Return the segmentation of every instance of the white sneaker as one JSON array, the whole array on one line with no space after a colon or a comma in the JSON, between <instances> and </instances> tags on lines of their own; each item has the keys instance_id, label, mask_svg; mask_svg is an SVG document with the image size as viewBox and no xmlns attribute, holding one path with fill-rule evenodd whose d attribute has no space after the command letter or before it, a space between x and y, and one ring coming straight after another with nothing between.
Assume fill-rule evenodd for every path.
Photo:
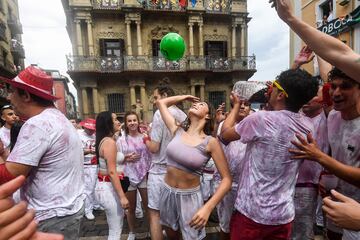
<instances>
[{"instance_id":1,"label":"white sneaker","mask_svg":"<svg viewBox=\"0 0 360 240\"><path fill-rule=\"evenodd\" d=\"M129 234L127 240L135 240L136 235L134 234L136 233L129 232Z\"/></svg>"},{"instance_id":2,"label":"white sneaker","mask_svg":"<svg viewBox=\"0 0 360 240\"><path fill-rule=\"evenodd\" d=\"M89 220L94 220L95 218L95 217L92 212L89 212L85 214L85 217Z\"/></svg>"}]
</instances>

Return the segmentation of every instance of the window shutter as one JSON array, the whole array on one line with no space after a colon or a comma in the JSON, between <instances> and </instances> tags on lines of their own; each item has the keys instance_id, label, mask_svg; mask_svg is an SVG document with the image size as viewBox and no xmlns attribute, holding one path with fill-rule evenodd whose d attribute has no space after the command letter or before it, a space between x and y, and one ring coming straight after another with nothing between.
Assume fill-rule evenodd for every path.
<instances>
[{"instance_id":1,"label":"window shutter","mask_svg":"<svg viewBox=\"0 0 360 240\"><path fill-rule=\"evenodd\" d=\"M105 39L99 39L100 51L100 56L106 56L106 50L105 43Z\"/></svg>"},{"instance_id":2,"label":"window shutter","mask_svg":"<svg viewBox=\"0 0 360 240\"><path fill-rule=\"evenodd\" d=\"M125 55L125 44L124 39L119 39L120 45L120 51L122 56Z\"/></svg>"},{"instance_id":3,"label":"window shutter","mask_svg":"<svg viewBox=\"0 0 360 240\"><path fill-rule=\"evenodd\" d=\"M227 41L224 41L223 44L223 56L221 56L226 58L227 56L227 49L228 51L227 46Z\"/></svg>"}]
</instances>

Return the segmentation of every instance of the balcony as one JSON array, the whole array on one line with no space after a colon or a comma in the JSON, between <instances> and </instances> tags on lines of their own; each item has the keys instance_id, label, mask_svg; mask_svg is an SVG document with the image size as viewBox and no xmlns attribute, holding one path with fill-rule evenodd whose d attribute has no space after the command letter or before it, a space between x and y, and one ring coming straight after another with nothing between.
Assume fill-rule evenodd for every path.
<instances>
[{"instance_id":1,"label":"balcony","mask_svg":"<svg viewBox=\"0 0 360 240\"><path fill-rule=\"evenodd\" d=\"M152 57L152 66L151 70L157 72L182 72L186 71L186 59L184 58L181 59L176 61L169 61L162 57Z\"/></svg>"},{"instance_id":2,"label":"balcony","mask_svg":"<svg viewBox=\"0 0 360 240\"><path fill-rule=\"evenodd\" d=\"M125 71L166 72L204 71L218 72L251 71L256 71L256 65L255 56L242 56L234 58L226 58L210 56L190 56L186 58L183 58L177 61L170 61L160 57L136 56L112 57L67 56L68 72L121 72Z\"/></svg>"},{"instance_id":3,"label":"balcony","mask_svg":"<svg viewBox=\"0 0 360 240\"><path fill-rule=\"evenodd\" d=\"M201 56L191 56L189 57L188 58L188 70L192 70L194 71L198 70L202 70L206 69L206 61L205 57Z\"/></svg>"},{"instance_id":4,"label":"balcony","mask_svg":"<svg viewBox=\"0 0 360 240\"><path fill-rule=\"evenodd\" d=\"M172 0L146 0L142 2L143 7L148 10L159 10L178 11L185 11L186 9L186 1Z\"/></svg>"},{"instance_id":5,"label":"balcony","mask_svg":"<svg viewBox=\"0 0 360 240\"><path fill-rule=\"evenodd\" d=\"M12 39L11 42L11 52L14 58L19 58L24 59L25 57L25 52L23 46L21 42L15 39Z\"/></svg>"},{"instance_id":6,"label":"balcony","mask_svg":"<svg viewBox=\"0 0 360 240\"><path fill-rule=\"evenodd\" d=\"M117 10L115 9L120 9L123 4L123 0L92 0L92 4L94 9L106 9L110 10L112 9Z\"/></svg>"},{"instance_id":7,"label":"balcony","mask_svg":"<svg viewBox=\"0 0 360 240\"><path fill-rule=\"evenodd\" d=\"M22 25L21 25L20 21L12 17L13 18L9 18L7 22L9 28L13 35L14 34L21 34L23 33L22 29Z\"/></svg>"},{"instance_id":8,"label":"balcony","mask_svg":"<svg viewBox=\"0 0 360 240\"><path fill-rule=\"evenodd\" d=\"M206 12L211 13L230 13L230 7L231 1L229 0L205 0L204 3L204 7Z\"/></svg>"},{"instance_id":9,"label":"balcony","mask_svg":"<svg viewBox=\"0 0 360 240\"><path fill-rule=\"evenodd\" d=\"M123 70L123 59L119 57L95 57L89 56L91 57L83 56L67 56L67 63L68 71L73 72L110 72L108 73L115 72L122 72Z\"/></svg>"},{"instance_id":10,"label":"balcony","mask_svg":"<svg viewBox=\"0 0 360 240\"><path fill-rule=\"evenodd\" d=\"M149 58L146 56L125 56L124 59L124 70L127 71L149 71Z\"/></svg>"}]
</instances>

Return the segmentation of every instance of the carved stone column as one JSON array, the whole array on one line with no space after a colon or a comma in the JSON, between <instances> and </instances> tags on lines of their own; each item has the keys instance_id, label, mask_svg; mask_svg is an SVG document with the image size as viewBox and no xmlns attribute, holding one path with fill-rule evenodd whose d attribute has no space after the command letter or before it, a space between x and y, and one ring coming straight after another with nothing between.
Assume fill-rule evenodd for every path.
<instances>
[{"instance_id":1,"label":"carved stone column","mask_svg":"<svg viewBox=\"0 0 360 240\"><path fill-rule=\"evenodd\" d=\"M190 91L192 96L195 96L196 93L195 88L197 86L193 85L192 84L191 89Z\"/></svg>"},{"instance_id":2,"label":"carved stone column","mask_svg":"<svg viewBox=\"0 0 360 240\"><path fill-rule=\"evenodd\" d=\"M87 24L88 42L89 50L89 55L92 56L94 55L94 43L93 38L92 23L91 19L87 19L89 20L86 20Z\"/></svg>"},{"instance_id":3,"label":"carved stone column","mask_svg":"<svg viewBox=\"0 0 360 240\"><path fill-rule=\"evenodd\" d=\"M136 97L135 86L131 86L130 89L130 105L133 106L131 105L136 104Z\"/></svg>"},{"instance_id":4,"label":"carved stone column","mask_svg":"<svg viewBox=\"0 0 360 240\"><path fill-rule=\"evenodd\" d=\"M193 56L194 54L194 48L193 33L193 23L192 23L187 24L189 25L189 50L190 56Z\"/></svg>"},{"instance_id":5,"label":"carved stone column","mask_svg":"<svg viewBox=\"0 0 360 240\"><path fill-rule=\"evenodd\" d=\"M88 115L89 114L88 101L87 89L86 88L82 88L81 91L82 95L82 99L83 113L84 115Z\"/></svg>"},{"instance_id":6,"label":"carved stone column","mask_svg":"<svg viewBox=\"0 0 360 240\"><path fill-rule=\"evenodd\" d=\"M232 27L232 57L235 58L236 56L236 26L237 28L236 24L233 24Z\"/></svg>"},{"instance_id":7,"label":"carved stone column","mask_svg":"<svg viewBox=\"0 0 360 240\"><path fill-rule=\"evenodd\" d=\"M97 88L92 88L93 99L94 109L94 113L97 114L101 111L98 110L100 110L99 105L98 90Z\"/></svg>"},{"instance_id":8,"label":"carved stone column","mask_svg":"<svg viewBox=\"0 0 360 240\"><path fill-rule=\"evenodd\" d=\"M141 56L142 54L142 43L141 28L141 22L139 19L137 22L136 20L137 34L137 41L138 55Z\"/></svg>"},{"instance_id":9,"label":"carved stone column","mask_svg":"<svg viewBox=\"0 0 360 240\"><path fill-rule=\"evenodd\" d=\"M246 23L244 27L245 28L244 33L245 33L244 42L244 55L247 56L248 56L248 27Z\"/></svg>"},{"instance_id":10,"label":"carved stone column","mask_svg":"<svg viewBox=\"0 0 360 240\"><path fill-rule=\"evenodd\" d=\"M199 23L199 56L204 56L204 48L203 43L204 45L203 38L203 23Z\"/></svg>"},{"instance_id":11,"label":"carved stone column","mask_svg":"<svg viewBox=\"0 0 360 240\"><path fill-rule=\"evenodd\" d=\"M83 56L83 51L82 40L81 23L81 21L77 19L77 20L74 21L76 26L76 39L77 51L77 55L79 56Z\"/></svg>"},{"instance_id":12,"label":"carved stone column","mask_svg":"<svg viewBox=\"0 0 360 240\"><path fill-rule=\"evenodd\" d=\"M201 101L205 101L205 86L204 85L200 85L200 99Z\"/></svg>"},{"instance_id":13,"label":"carved stone column","mask_svg":"<svg viewBox=\"0 0 360 240\"><path fill-rule=\"evenodd\" d=\"M245 26L246 24L245 23L241 25L241 39L240 46L241 52L241 56L245 56L245 40L246 42L245 33Z\"/></svg>"},{"instance_id":14,"label":"carved stone column","mask_svg":"<svg viewBox=\"0 0 360 240\"><path fill-rule=\"evenodd\" d=\"M141 86L140 89L141 104L143 105L143 119L141 120L147 120L148 106L148 101L145 89L145 86Z\"/></svg>"},{"instance_id":15,"label":"carved stone column","mask_svg":"<svg viewBox=\"0 0 360 240\"><path fill-rule=\"evenodd\" d=\"M127 36L127 54L128 56L132 56L132 52L131 37L131 22L130 20L126 20L125 22L126 26Z\"/></svg>"}]
</instances>

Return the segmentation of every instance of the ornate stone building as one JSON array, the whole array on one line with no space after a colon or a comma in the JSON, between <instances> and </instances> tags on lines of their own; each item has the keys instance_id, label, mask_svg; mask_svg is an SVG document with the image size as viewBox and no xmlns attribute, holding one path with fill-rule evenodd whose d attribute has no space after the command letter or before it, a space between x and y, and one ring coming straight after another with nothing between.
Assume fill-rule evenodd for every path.
<instances>
[{"instance_id":1,"label":"ornate stone building","mask_svg":"<svg viewBox=\"0 0 360 240\"><path fill-rule=\"evenodd\" d=\"M18 71L24 68L24 62L25 54L21 39L22 30L22 26L19 20L18 4L17 0L0 0L0 76L11 78L15 77ZM6 104L6 98L5 100L7 94L4 85L0 85L0 106Z\"/></svg>"},{"instance_id":2,"label":"ornate stone building","mask_svg":"<svg viewBox=\"0 0 360 240\"><path fill-rule=\"evenodd\" d=\"M187 2L187 0L62 0L67 19L67 28L73 47L73 56L67 56L68 72L73 80L78 91L79 107L82 117L93 116L102 111L109 110L116 113L120 116L135 106L138 100L142 102L145 120L151 121L153 108L150 97L154 89L160 81L167 78L177 94L190 94L198 96L216 106L224 101L229 106L228 98L233 83L239 80L247 80L256 72L255 56L248 56L247 47L247 25L250 20L248 16L246 0L194 0ZM169 32L177 32L184 38L187 46L184 58L177 61L168 61L161 56L159 46L161 38Z\"/></svg>"}]
</instances>

